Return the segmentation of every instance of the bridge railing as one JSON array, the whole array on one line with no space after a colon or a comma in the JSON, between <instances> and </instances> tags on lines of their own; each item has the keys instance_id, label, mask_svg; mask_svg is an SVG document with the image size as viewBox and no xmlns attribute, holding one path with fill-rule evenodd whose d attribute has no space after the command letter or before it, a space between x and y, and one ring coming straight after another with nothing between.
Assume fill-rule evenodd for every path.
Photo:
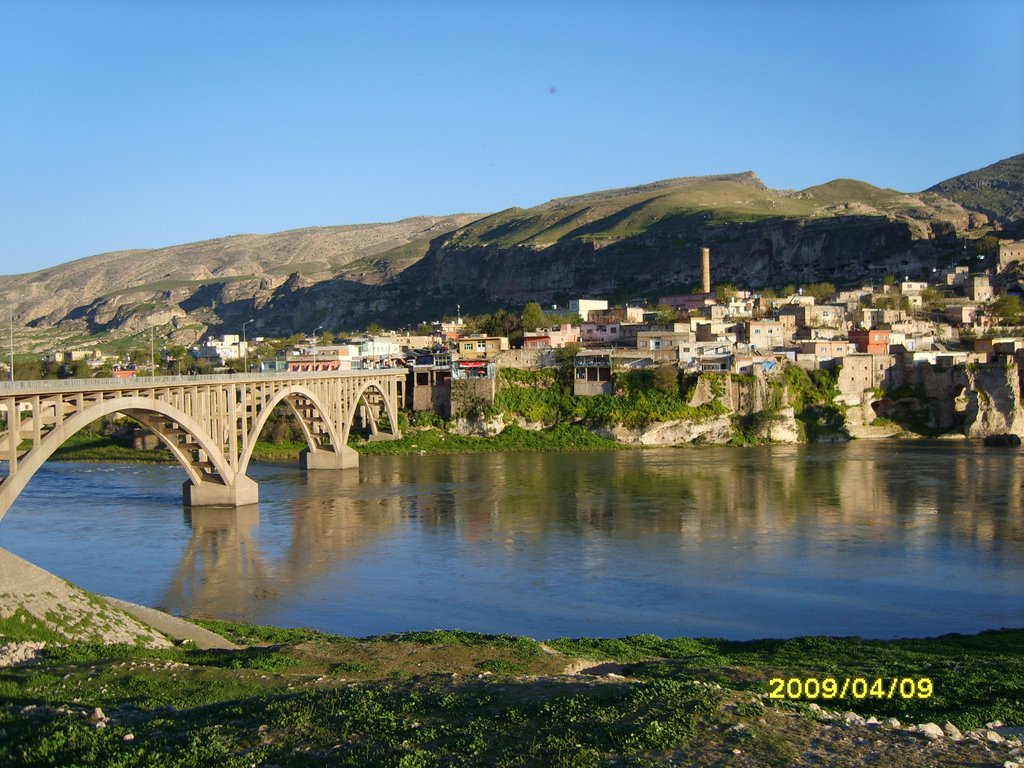
<instances>
[{"instance_id":1,"label":"bridge railing","mask_svg":"<svg viewBox=\"0 0 1024 768\"><path fill-rule=\"evenodd\" d=\"M94 389L149 389L155 387L219 383L245 383L278 380L318 378L352 378L397 375L406 376L406 368L381 368L377 369L361 369L345 371L275 372L255 374L219 374L164 376L140 376L121 378L106 378L39 380L25 380L0 382L0 395L42 391L74 391Z\"/></svg>"}]
</instances>

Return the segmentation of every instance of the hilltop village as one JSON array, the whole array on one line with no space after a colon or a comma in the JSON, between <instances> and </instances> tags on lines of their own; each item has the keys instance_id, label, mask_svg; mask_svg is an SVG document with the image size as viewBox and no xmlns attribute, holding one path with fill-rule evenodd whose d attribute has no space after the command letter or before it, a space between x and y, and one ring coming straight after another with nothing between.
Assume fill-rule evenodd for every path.
<instances>
[{"instance_id":1,"label":"hilltop village","mask_svg":"<svg viewBox=\"0 0 1024 768\"><path fill-rule=\"evenodd\" d=\"M600 298L578 298L561 307L526 306L520 317L501 309L485 321L460 316L404 331L379 329L358 337L339 337L318 327L311 335L276 341L231 334L194 346L184 362L162 347L159 352L164 374L226 371L313 372L402 367L409 369L402 401L415 424L422 413L455 420L457 430L493 435L511 422L535 430L567 420L583 422L618 441L639 443L730 442L745 441L831 440L901 434L985 436L1024 430L1019 371L1024 343L1019 265L1024 259L1024 241L1002 240L990 255L974 254L922 281L890 275L880 284L839 291L827 283L758 294L727 285L712 286L713 253L703 248L701 291L615 306ZM43 364L84 375L104 363L113 377L155 374L157 351L153 345L150 360L108 360L89 349L52 351ZM580 398L641 398L646 415L598 414ZM501 396L503 390L548 390L541 399ZM522 336L492 332L503 324L520 330ZM678 401L672 406L646 396L656 392Z\"/></svg>"}]
</instances>

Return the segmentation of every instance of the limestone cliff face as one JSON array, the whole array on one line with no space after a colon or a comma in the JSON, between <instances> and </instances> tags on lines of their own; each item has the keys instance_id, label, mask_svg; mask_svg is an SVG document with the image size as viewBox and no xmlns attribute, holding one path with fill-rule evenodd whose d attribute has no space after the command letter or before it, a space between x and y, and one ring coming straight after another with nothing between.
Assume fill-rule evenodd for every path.
<instances>
[{"instance_id":1,"label":"limestone cliff face","mask_svg":"<svg viewBox=\"0 0 1024 768\"><path fill-rule=\"evenodd\" d=\"M964 391L966 398L964 433L969 437L981 438L995 434L1007 433L1024 434L1024 404L1021 399L1021 378L1019 366L1012 364L1005 366L984 366L964 369L962 373L965 382Z\"/></svg>"},{"instance_id":2,"label":"limestone cliff face","mask_svg":"<svg viewBox=\"0 0 1024 768\"><path fill-rule=\"evenodd\" d=\"M978 438L1005 433L1024 434L1024 406L1020 366L1012 361L1005 365L999 364L937 368L925 365L907 370L905 382L891 394L878 398L871 389L863 392L844 391L843 399L847 407L847 420L852 435L856 437L872 437L900 431L898 424L915 424L936 433ZM888 419L885 428L871 425L876 416Z\"/></svg>"},{"instance_id":3,"label":"limestone cliff face","mask_svg":"<svg viewBox=\"0 0 1024 768\"><path fill-rule=\"evenodd\" d=\"M700 243L711 245L713 281L756 286L773 284L782 279L799 282L876 278L887 273L930 269L937 256L930 240L916 240L909 224L877 216L848 216L816 220L771 219L754 222L733 222L707 227L697 223L689 236L648 234L627 238L605 245L582 239L565 240L544 248L517 246L508 248L460 247L441 242L398 278L408 291L428 291L434 296L449 296L462 302L551 302L577 295L617 295L654 290L677 291L700 282Z\"/></svg>"}]
</instances>

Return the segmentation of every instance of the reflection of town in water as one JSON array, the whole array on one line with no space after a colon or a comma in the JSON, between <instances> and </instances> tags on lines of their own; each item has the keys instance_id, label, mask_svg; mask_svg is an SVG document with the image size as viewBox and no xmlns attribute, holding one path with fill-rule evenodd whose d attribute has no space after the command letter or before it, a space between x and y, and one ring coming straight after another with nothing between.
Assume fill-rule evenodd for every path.
<instances>
[{"instance_id":1,"label":"reflection of town in water","mask_svg":"<svg viewBox=\"0 0 1024 768\"><path fill-rule=\"evenodd\" d=\"M1024 576L1024 523L1021 510L1021 457L962 445L855 443L836 446L775 446L749 449L705 448L562 454L497 454L366 458L358 472L280 472L273 478L278 496L257 508L189 510L191 538L167 590L163 606L175 612L259 620L309 592L329 593L332 605L347 606L359 591L376 590L382 605L435 603L437 626L454 626L488 603L498 615L495 625L558 592L560 601L551 612L576 610L564 587L572 585L625 617L633 600L659 596L682 611L717 612L716 603L742 611L744 596L761 590L817 612L828 595L870 611L874 590L912 589L892 599L926 600L935 589L960 590L980 571L979 591L989 590L988 582ZM652 581L651 590L628 581Z\"/></svg>"}]
</instances>

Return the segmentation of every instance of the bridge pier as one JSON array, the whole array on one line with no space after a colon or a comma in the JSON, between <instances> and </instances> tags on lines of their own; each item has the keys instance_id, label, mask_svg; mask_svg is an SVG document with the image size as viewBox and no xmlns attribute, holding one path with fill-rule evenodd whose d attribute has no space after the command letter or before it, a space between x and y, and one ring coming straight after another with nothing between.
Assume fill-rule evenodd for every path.
<instances>
[{"instance_id":1,"label":"bridge pier","mask_svg":"<svg viewBox=\"0 0 1024 768\"><path fill-rule=\"evenodd\" d=\"M309 470L314 469L350 469L359 467L359 453L347 445L340 446L340 450L325 450L321 449L314 451L306 449L301 452L299 459L301 468Z\"/></svg>"},{"instance_id":2,"label":"bridge pier","mask_svg":"<svg viewBox=\"0 0 1024 768\"><path fill-rule=\"evenodd\" d=\"M210 481L206 481L196 484L190 479L183 484L183 505L188 506L220 506L237 507L259 503L258 484L247 476L241 475L236 477L232 484L228 485Z\"/></svg>"}]
</instances>

